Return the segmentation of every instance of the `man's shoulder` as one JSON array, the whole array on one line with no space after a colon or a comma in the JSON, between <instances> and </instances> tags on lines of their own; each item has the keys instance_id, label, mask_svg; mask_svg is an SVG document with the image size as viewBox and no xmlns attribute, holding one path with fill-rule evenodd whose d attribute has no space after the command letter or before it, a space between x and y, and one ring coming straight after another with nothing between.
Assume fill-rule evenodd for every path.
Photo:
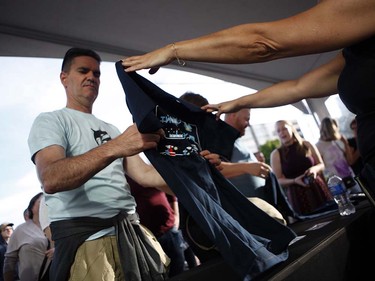
<instances>
[{"instance_id":1,"label":"man's shoulder","mask_svg":"<svg viewBox=\"0 0 375 281\"><path fill-rule=\"evenodd\" d=\"M64 111L64 109L59 109L57 110L45 112L42 112L38 114L35 120L47 119L57 117L57 116L65 114Z\"/></svg>"}]
</instances>

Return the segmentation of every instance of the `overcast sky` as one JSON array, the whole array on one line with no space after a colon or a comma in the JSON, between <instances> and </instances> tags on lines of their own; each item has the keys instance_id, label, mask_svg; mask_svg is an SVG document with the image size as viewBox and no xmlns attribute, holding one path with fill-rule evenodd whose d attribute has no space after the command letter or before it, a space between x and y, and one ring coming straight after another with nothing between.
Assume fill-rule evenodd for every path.
<instances>
[{"instance_id":1,"label":"overcast sky","mask_svg":"<svg viewBox=\"0 0 375 281\"><path fill-rule=\"evenodd\" d=\"M17 225L23 222L22 212L27 206L31 198L37 193L41 191L40 186L33 163L31 162L27 143L28 134L33 121L39 113L59 109L65 106L65 92L59 80L61 59L48 59L0 57L0 78L1 92L0 113L2 134L0 138L1 151L0 156L0 222L10 221ZM215 103L228 100L254 92L252 89L190 73L162 68L155 74L151 76L145 71L138 72L169 93L178 96L187 91L193 91L206 97L210 103ZM114 63L102 62L101 67L101 84L98 98L94 106L94 114L98 117L117 126L122 132L131 124L131 117L125 104L124 93L116 73ZM251 124L273 122L280 118L285 119L293 118L301 114L298 110L291 106L278 108L279 115L274 109L262 110L252 110L251 119Z\"/></svg>"}]
</instances>

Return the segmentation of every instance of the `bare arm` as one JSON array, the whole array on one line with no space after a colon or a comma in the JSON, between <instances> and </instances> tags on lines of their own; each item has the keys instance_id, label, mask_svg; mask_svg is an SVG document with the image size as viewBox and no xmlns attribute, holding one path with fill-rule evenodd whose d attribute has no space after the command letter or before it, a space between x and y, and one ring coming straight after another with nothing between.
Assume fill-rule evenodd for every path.
<instances>
[{"instance_id":1,"label":"bare arm","mask_svg":"<svg viewBox=\"0 0 375 281\"><path fill-rule=\"evenodd\" d=\"M222 168L221 172L226 178L230 178L245 174L248 174L259 177L264 178L268 177L270 171L272 170L270 166L265 163L261 162L246 162L240 163L222 162L221 164Z\"/></svg>"},{"instance_id":2,"label":"bare arm","mask_svg":"<svg viewBox=\"0 0 375 281\"><path fill-rule=\"evenodd\" d=\"M325 166L322 158L319 151L315 145L307 141L305 141L304 144L309 147L310 151L312 152L312 156L314 160L315 165L309 168L305 173L305 175L308 175L313 174L315 179L317 174L322 173L325 167Z\"/></svg>"},{"instance_id":3,"label":"bare arm","mask_svg":"<svg viewBox=\"0 0 375 281\"><path fill-rule=\"evenodd\" d=\"M353 165L355 162L359 157L359 151L357 154L354 150L349 144L348 140L342 135L341 136L340 141L344 144L345 150L344 154L347 161L349 165Z\"/></svg>"},{"instance_id":4,"label":"bare arm","mask_svg":"<svg viewBox=\"0 0 375 281\"><path fill-rule=\"evenodd\" d=\"M146 149L152 148L156 147L157 143L160 139L160 135L156 134L140 134L135 125L131 125L125 132L114 139L83 154L78 156L70 157L66 157L64 149L60 146L54 145L43 149L36 154L35 160L38 176L46 193L51 193L70 190L77 188L83 184L98 172L110 164L116 159L134 155Z\"/></svg>"},{"instance_id":5,"label":"bare arm","mask_svg":"<svg viewBox=\"0 0 375 281\"><path fill-rule=\"evenodd\" d=\"M156 68L170 63L175 60L177 56L181 59L185 60L222 63L252 63L263 62L282 58L337 50L369 37L375 33L375 0L325 0L308 10L294 16L276 21L261 23L248 23L189 40L177 42L141 56L133 56L122 60L127 72L147 68Z\"/></svg>"},{"instance_id":6,"label":"bare arm","mask_svg":"<svg viewBox=\"0 0 375 281\"><path fill-rule=\"evenodd\" d=\"M172 202L171 201L171 206L174 212L174 216L175 220L174 227L175 225L176 229L179 229L180 225L180 217L178 201L176 200Z\"/></svg>"},{"instance_id":7,"label":"bare arm","mask_svg":"<svg viewBox=\"0 0 375 281\"><path fill-rule=\"evenodd\" d=\"M307 73L298 79L294 80L290 80L278 83L257 92L257 93L248 95L229 101L216 104L209 104L201 108L209 112L217 111L217 117L226 112L235 112L243 108L260 108L280 106L296 102L306 98L316 98L328 96L337 93L337 82L340 74L344 66L345 62L342 54L341 53L334 58L334 59L318 68Z\"/></svg>"},{"instance_id":8,"label":"bare arm","mask_svg":"<svg viewBox=\"0 0 375 281\"><path fill-rule=\"evenodd\" d=\"M125 171L132 179L145 188L149 187L156 188L169 194L173 195L173 193L167 185L165 181L153 166L144 162L139 155L135 155L130 157L124 158L124 167Z\"/></svg>"}]
</instances>

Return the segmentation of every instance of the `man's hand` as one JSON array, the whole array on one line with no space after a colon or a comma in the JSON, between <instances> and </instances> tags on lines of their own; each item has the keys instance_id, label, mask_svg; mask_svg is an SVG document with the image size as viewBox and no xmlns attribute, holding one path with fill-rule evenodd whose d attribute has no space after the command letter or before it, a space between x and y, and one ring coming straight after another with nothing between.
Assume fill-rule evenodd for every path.
<instances>
[{"instance_id":1,"label":"man's hand","mask_svg":"<svg viewBox=\"0 0 375 281\"><path fill-rule=\"evenodd\" d=\"M219 171L223 169L221 162L220 155L219 155L215 153L211 153L211 152L207 150L204 150L200 152L201 156L202 156L206 159L218 169Z\"/></svg>"}]
</instances>

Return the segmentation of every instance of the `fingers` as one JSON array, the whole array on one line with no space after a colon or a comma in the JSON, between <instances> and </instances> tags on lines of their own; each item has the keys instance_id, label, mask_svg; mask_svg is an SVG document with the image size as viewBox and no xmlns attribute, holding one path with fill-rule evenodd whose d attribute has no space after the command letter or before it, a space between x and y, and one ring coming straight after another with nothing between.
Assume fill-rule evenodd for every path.
<instances>
[{"instance_id":1,"label":"fingers","mask_svg":"<svg viewBox=\"0 0 375 281\"><path fill-rule=\"evenodd\" d=\"M122 59L122 65L124 68L125 72L131 72L139 70L146 68L144 64L144 59L143 61L142 56L132 56L134 57L130 57ZM150 74L153 74L157 72L158 68L151 68L149 71Z\"/></svg>"},{"instance_id":2,"label":"fingers","mask_svg":"<svg viewBox=\"0 0 375 281\"><path fill-rule=\"evenodd\" d=\"M202 106L201 109L204 110L209 113L218 112L216 113L217 117L221 117L219 116L223 113L220 109L220 105L218 104L209 104Z\"/></svg>"},{"instance_id":3,"label":"fingers","mask_svg":"<svg viewBox=\"0 0 375 281\"><path fill-rule=\"evenodd\" d=\"M271 171L271 168L267 166L269 165L262 165L259 172L259 177L266 179L269 175Z\"/></svg>"},{"instance_id":4,"label":"fingers","mask_svg":"<svg viewBox=\"0 0 375 281\"><path fill-rule=\"evenodd\" d=\"M207 150L204 150L200 152L201 157L202 156L209 161L209 162L217 167L219 167L219 170L223 169L220 167L221 163L221 160L220 155L219 155L215 153L211 153L211 152Z\"/></svg>"},{"instance_id":5,"label":"fingers","mask_svg":"<svg viewBox=\"0 0 375 281\"><path fill-rule=\"evenodd\" d=\"M218 105L214 104L209 104L202 106L201 109L206 111L207 112L211 113L218 110L219 109Z\"/></svg>"},{"instance_id":6,"label":"fingers","mask_svg":"<svg viewBox=\"0 0 375 281\"><path fill-rule=\"evenodd\" d=\"M155 74L159 69L159 67L152 67L154 68L150 68L149 73L150 74Z\"/></svg>"},{"instance_id":7,"label":"fingers","mask_svg":"<svg viewBox=\"0 0 375 281\"><path fill-rule=\"evenodd\" d=\"M148 149L156 148L160 140L160 139L164 137L164 131L161 129L155 132L151 133L147 133L143 134L139 132L135 123L133 125L129 126L126 130L122 135L123 143L127 144L122 148L127 149L122 153L125 153L124 156L132 155Z\"/></svg>"},{"instance_id":8,"label":"fingers","mask_svg":"<svg viewBox=\"0 0 375 281\"><path fill-rule=\"evenodd\" d=\"M156 133L162 138L166 137L165 136L165 132L161 127Z\"/></svg>"}]
</instances>

